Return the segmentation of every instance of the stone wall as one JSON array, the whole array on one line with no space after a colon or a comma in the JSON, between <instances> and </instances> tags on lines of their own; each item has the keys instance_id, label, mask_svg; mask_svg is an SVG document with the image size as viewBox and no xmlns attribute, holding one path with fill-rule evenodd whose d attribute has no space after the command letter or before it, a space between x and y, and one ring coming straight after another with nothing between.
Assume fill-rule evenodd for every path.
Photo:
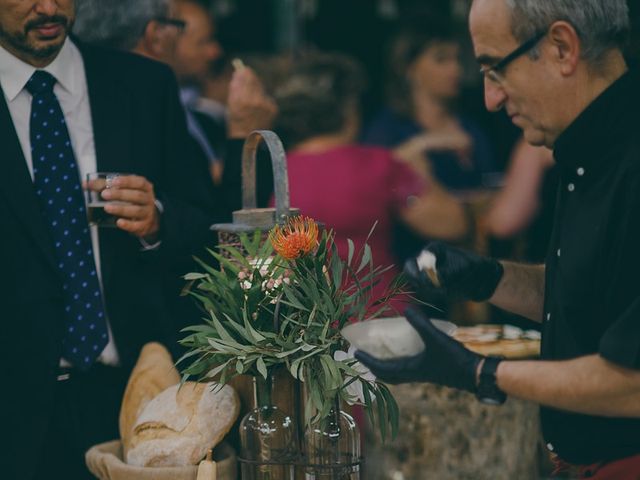
<instances>
[{"instance_id":1,"label":"stone wall","mask_svg":"<svg viewBox=\"0 0 640 480\"><path fill-rule=\"evenodd\" d=\"M486 406L477 401L473 395L438 386L422 384L408 384L391 387L401 411L400 430L397 438L382 445L375 430L369 428L365 436L365 474L363 478L367 480L421 480L426 479L449 480L538 480L538 451L540 435L537 405L515 399L508 399L504 405L499 407Z\"/></svg>"}]
</instances>

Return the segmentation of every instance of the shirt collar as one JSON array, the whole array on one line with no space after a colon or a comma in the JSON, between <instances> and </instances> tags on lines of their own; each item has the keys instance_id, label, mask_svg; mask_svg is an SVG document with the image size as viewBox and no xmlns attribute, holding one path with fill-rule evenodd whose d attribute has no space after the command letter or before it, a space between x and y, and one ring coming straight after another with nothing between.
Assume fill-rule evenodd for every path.
<instances>
[{"instance_id":1,"label":"shirt collar","mask_svg":"<svg viewBox=\"0 0 640 480\"><path fill-rule=\"evenodd\" d=\"M181 101L184 106L189 108L193 108L196 104L199 98L199 92L197 88L192 86L188 86L180 88L180 95Z\"/></svg>"},{"instance_id":2,"label":"shirt collar","mask_svg":"<svg viewBox=\"0 0 640 480\"><path fill-rule=\"evenodd\" d=\"M28 81L36 70L35 67L19 59L0 46L0 85L6 97L9 102L13 101L23 89ZM78 82L75 70L78 66L77 58L81 56L78 49L68 37L56 58L47 66L42 69L53 75L61 86L72 95L78 94L81 87Z\"/></svg>"},{"instance_id":3,"label":"shirt collar","mask_svg":"<svg viewBox=\"0 0 640 480\"><path fill-rule=\"evenodd\" d=\"M578 166L596 168L601 167L601 156L622 136L627 135L629 130L635 127L640 97L637 86L640 81L640 70L632 68L616 81L589 105L558 138L554 147L554 156L561 169L568 169L572 170Z\"/></svg>"}]
</instances>

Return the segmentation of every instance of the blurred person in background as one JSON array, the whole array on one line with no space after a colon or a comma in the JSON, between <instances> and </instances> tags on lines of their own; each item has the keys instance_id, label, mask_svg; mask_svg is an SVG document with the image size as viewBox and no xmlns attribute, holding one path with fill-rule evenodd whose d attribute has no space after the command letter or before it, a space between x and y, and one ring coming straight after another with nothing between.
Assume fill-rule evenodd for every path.
<instances>
[{"instance_id":1,"label":"blurred person in background","mask_svg":"<svg viewBox=\"0 0 640 480\"><path fill-rule=\"evenodd\" d=\"M390 44L388 57L389 71L388 90L389 106L381 111L365 129L362 138L363 143L383 146L394 150L395 155L408 161L432 175L445 188L452 191L457 190L476 189L482 186L482 174L493 170L493 159L488 139L477 125L454 110L454 103L460 92L463 71L460 61L460 45L459 34L447 22L428 17L421 17L413 22L408 21L402 25ZM424 245L424 239L417 236L401 224L395 224L393 235L393 248L396 255L402 261L416 255ZM462 240L469 241L473 236L473 231L470 236Z\"/></svg>"},{"instance_id":2,"label":"blurred person in background","mask_svg":"<svg viewBox=\"0 0 640 480\"><path fill-rule=\"evenodd\" d=\"M183 22L185 26L182 34L178 37L176 47L176 55L174 63L174 70L182 85L194 86L200 89L214 61L222 56L222 48L215 38L215 29L213 19L201 3L196 0L175 0L176 12L176 18Z\"/></svg>"},{"instance_id":3,"label":"blurred person in background","mask_svg":"<svg viewBox=\"0 0 640 480\"><path fill-rule=\"evenodd\" d=\"M224 124L226 129L227 105L227 100L229 93L229 86L234 70L233 66L226 55L214 62L205 77L201 89L201 95L197 103L197 109L205 112L212 117L219 123Z\"/></svg>"},{"instance_id":4,"label":"blurred person in background","mask_svg":"<svg viewBox=\"0 0 640 480\"><path fill-rule=\"evenodd\" d=\"M493 170L493 159L488 139L477 125L454 110L454 103L460 92L463 71L460 61L460 41L458 32L445 21L420 18L401 26L389 48L389 75L388 88L389 106L381 111L365 129L362 138L365 143L393 148L398 156L411 157L417 154L422 155L436 178L447 188L457 190L482 187L481 174Z\"/></svg>"},{"instance_id":5,"label":"blurred person in background","mask_svg":"<svg viewBox=\"0 0 640 480\"><path fill-rule=\"evenodd\" d=\"M125 0L76 0L77 10L77 20L73 28L74 34L85 43L136 53L173 66L178 38L185 27L185 23L175 17L176 8L173 0L139 0L132 2Z\"/></svg>"},{"instance_id":6,"label":"blurred person in background","mask_svg":"<svg viewBox=\"0 0 640 480\"><path fill-rule=\"evenodd\" d=\"M221 48L215 39L212 19L206 9L194 0L144 0L132 2L125 0L78 0L78 19L73 29L78 38L86 43L133 52L167 64L174 70L181 88L180 95L186 112L188 128L195 145L196 154L209 171L213 184L221 183L223 147L225 136L225 126L197 108L200 84L207 72L211 62L221 55ZM230 215L223 206L221 215ZM218 192L212 188L212 192L221 200Z\"/></svg>"},{"instance_id":7,"label":"blurred person in background","mask_svg":"<svg viewBox=\"0 0 640 480\"><path fill-rule=\"evenodd\" d=\"M631 36L628 48L627 49L627 58L630 63L638 63L640 60L640 3L636 0L628 0L631 22Z\"/></svg>"},{"instance_id":8,"label":"blurred person in background","mask_svg":"<svg viewBox=\"0 0 640 480\"><path fill-rule=\"evenodd\" d=\"M325 54L311 54L294 65L274 90L274 97L279 110L275 122L275 130L281 137L287 150L291 205L300 208L302 214L310 216L334 230L339 253L346 258L348 250L347 239L352 239L357 246L363 246L373 225L377 224L369 241L376 264L384 266L396 264L391 248L391 231L393 219L398 219L419 234L427 237L455 240L465 236L469 228L464 210L458 202L423 172L419 173L401 160L394 157L390 150L379 147L357 145L360 122L360 99L365 87L365 79L358 65L347 57ZM398 270L394 268L386 273L381 283L375 287L374 295L382 293Z\"/></svg>"},{"instance_id":9,"label":"blurred person in background","mask_svg":"<svg viewBox=\"0 0 640 480\"><path fill-rule=\"evenodd\" d=\"M255 69L258 63L269 63L269 69L279 72L283 69L279 65L281 57L269 58L265 57L259 62L254 55L254 59L245 64L236 61L227 90L226 107L227 135L227 142L225 148L225 164L222 188L231 211L242 209L241 163L244 140L253 130L272 129L278 109L262 78L258 76ZM273 176L270 156L267 150L259 147L256 159L256 194L258 208L265 207L269 204L273 191ZM258 64L257 68L263 70Z\"/></svg>"},{"instance_id":10,"label":"blurred person in background","mask_svg":"<svg viewBox=\"0 0 640 480\"><path fill-rule=\"evenodd\" d=\"M203 105L201 101L203 87L214 62L222 56L222 48L215 38L215 27L213 19L207 9L198 0L176 0L176 17L185 24L184 30L177 40L175 56L173 67L181 87L181 98L186 109L189 130L208 158L210 174L215 184L219 185L222 181L223 162L226 133L225 118L211 113Z\"/></svg>"},{"instance_id":11,"label":"blurred person in background","mask_svg":"<svg viewBox=\"0 0 640 480\"><path fill-rule=\"evenodd\" d=\"M522 138L516 145L511 156L503 185L492 201L491 206L486 215L486 227L488 235L496 239L505 240L521 239L522 245L516 245L513 259L532 262L542 262L546 254L552 227L555 207L557 184L557 175L552 151L545 147L536 147L528 144Z\"/></svg>"}]
</instances>

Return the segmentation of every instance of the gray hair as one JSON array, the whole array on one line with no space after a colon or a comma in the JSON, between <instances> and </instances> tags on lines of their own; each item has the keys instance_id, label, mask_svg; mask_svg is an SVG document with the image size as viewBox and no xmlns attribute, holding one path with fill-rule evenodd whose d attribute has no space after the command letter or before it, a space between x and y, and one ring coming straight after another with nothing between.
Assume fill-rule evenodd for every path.
<instances>
[{"instance_id":1,"label":"gray hair","mask_svg":"<svg viewBox=\"0 0 640 480\"><path fill-rule=\"evenodd\" d=\"M630 30L629 12L626 0L505 0L512 13L512 32L517 41L524 42L539 32L543 32L556 21L565 21L571 24L576 30L580 38L582 47L582 58L589 63L597 63L607 51L617 48L621 49L625 46ZM535 49L531 53L536 54Z\"/></svg>"},{"instance_id":2,"label":"gray hair","mask_svg":"<svg viewBox=\"0 0 640 480\"><path fill-rule=\"evenodd\" d=\"M73 32L81 41L124 50L132 50L143 36L145 28L150 21L158 17L165 17L169 14L170 0L76 0L77 14Z\"/></svg>"}]
</instances>

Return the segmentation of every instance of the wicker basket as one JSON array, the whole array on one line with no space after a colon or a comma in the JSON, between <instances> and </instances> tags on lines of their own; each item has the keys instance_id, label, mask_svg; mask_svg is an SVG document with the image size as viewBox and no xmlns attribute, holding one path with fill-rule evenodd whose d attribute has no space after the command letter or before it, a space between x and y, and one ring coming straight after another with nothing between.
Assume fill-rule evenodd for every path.
<instances>
[{"instance_id":1,"label":"wicker basket","mask_svg":"<svg viewBox=\"0 0 640 480\"><path fill-rule=\"evenodd\" d=\"M85 456L86 463L91 473L101 480L196 480L198 466L172 467L140 467L127 465L122 459L122 446L119 440L96 445L88 450ZM237 462L234 450L227 443L222 443L215 448L213 457L217 468L217 480L237 480Z\"/></svg>"}]
</instances>

